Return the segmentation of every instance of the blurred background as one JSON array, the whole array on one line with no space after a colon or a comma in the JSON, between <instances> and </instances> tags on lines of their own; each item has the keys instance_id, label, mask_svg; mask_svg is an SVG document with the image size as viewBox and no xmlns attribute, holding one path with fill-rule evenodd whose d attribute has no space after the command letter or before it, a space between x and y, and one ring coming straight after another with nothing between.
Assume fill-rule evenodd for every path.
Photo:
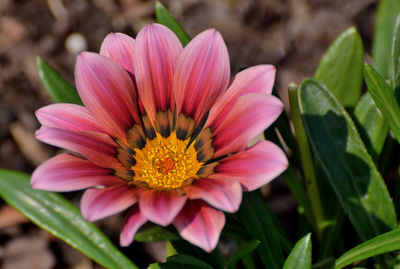
<instances>
[{"instance_id":1,"label":"blurred background","mask_svg":"<svg viewBox=\"0 0 400 269\"><path fill-rule=\"evenodd\" d=\"M34 131L40 127L33 113L36 109L52 102L38 76L36 68L36 56L40 56L54 67L72 84L75 57L82 50L98 51L103 38L110 32L122 32L134 36L145 25L155 21L154 10L154 1L132 0L0 0L0 167L31 173L37 165L57 153L57 149L42 144L34 139ZM276 86L282 98L286 101L286 86L291 80L300 83L306 76L312 76L320 58L331 42L343 31L354 24L362 36L366 52L370 54L377 0L166 0L162 2L192 37L204 30L213 27L221 32L229 50L233 75L241 68L263 63L274 64L277 68ZM64 243L29 222L17 212L0 200L0 268L9 269L73 268L80 269L102 268ZM285 222L295 221L296 204L282 180L276 180L262 190L267 203L285 226ZM131 257L143 269L153 260L163 261L165 250L162 243L144 244L137 243L122 251ZM97 223L117 245L122 216L118 215ZM78 204L80 193L69 193L67 197Z\"/></svg>"}]
</instances>

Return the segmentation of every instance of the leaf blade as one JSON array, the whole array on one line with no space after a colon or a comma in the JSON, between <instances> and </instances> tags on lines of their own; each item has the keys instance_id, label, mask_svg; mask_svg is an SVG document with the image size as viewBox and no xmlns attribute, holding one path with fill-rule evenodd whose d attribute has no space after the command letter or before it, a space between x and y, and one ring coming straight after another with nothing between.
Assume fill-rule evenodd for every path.
<instances>
[{"instance_id":1,"label":"leaf blade","mask_svg":"<svg viewBox=\"0 0 400 269\"><path fill-rule=\"evenodd\" d=\"M394 251L400 249L400 229L396 229L389 232L382 234L371 239L363 243L348 251L336 260L335 264L335 268L342 268L354 262L378 255L388 252Z\"/></svg>"},{"instance_id":2,"label":"leaf blade","mask_svg":"<svg viewBox=\"0 0 400 269\"><path fill-rule=\"evenodd\" d=\"M311 251L312 247L311 238L310 234L307 234L307 235L300 239L296 244L288 257L285 262L283 269L292 269L299 268L310 269L311 267Z\"/></svg>"},{"instance_id":3,"label":"leaf blade","mask_svg":"<svg viewBox=\"0 0 400 269\"><path fill-rule=\"evenodd\" d=\"M132 262L117 249L95 225L84 220L76 206L71 203L58 194L44 191L34 190L29 186L29 176L19 172L0 169L0 196L8 203L14 207L39 226L66 242L100 264L108 268L118 269L119 268L130 269L137 268Z\"/></svg>"},{"instance_id":4,"label":"leaf blade","mask_svg":"<svg viewBox=\"0 0 400 269\"><path fill-rule=\"evenodd\" d=\"M325 172L333 188L338 196L342 206L356 230L362 239L368 239L397 226L394 207L384 183L371 158L368 154L352 121L344 109L326 88L314 79L305 79L300 88L300 105L304 121L309 138L317 157L320 161Z\"/></svg>"},{"instance_id":5,"label":"leaf blade","mask_svg":"<svg viewBox=\"0 0 400 269\"><path fill-rule=\"evenodd\" d=\"M156 1L155 12L157 20L157 22L164 25L174 32L182 44L184 46L185 46L189 43L191 39L179 23L162 4L158 1Z\"/></svg>"},{"instance_id":6,"label":"leaf blade","mask_svg":"<svg viewBox=\"0 0 400 269\"><path fill-rule=\"evenodd\" d=\"M65 80L61 76L58 72L45 61L41 58L37 56L37 67L40 78L45 87L52 98L55 102L64 103L70 103L82 105L82 102L77 92L73 86L72 86Z\"/></svg>"},{"instance_id":7,"label":"leaf blade","mask_svg":"<svg viewBox=\"0 0 400 269\"><path fill-rule=\"evenodd\" d=\"M319 64L314 77L325 85L334 95L343 106L350 107L354 107L356 104L360 96L362 83L362 67L364 54L362 40L355 27L351 27L342 33L330 46L323 56Z\"/></svg>"},{"instance_id":8,"label":"leaf blade","mask_svg":"<svg viewBox=\"0 0 400 269\"><path fill-rule=\"evenodd\" d=\"M400 108L397 102L393 91L391 88L374 68L370 65L367 62L364 67L364 75L368 90L373 99L374 99L375 103L382 113L389 125L398 142L400 143Z\"/></svg>"},{"instance_id":9,"label":"leaf blade","mask_svg":"<svg viewBox=\"0 0 400 269\"><path fill-rule=\"evenodd\" d=\"M245 257L249 255L257 248L260 243L260 241L258 240L253 240L249 242L248 242L237 251L231 258L228 262L227 268L230 269L234 269L238 261Z\"/></svg>"}]
</instances>

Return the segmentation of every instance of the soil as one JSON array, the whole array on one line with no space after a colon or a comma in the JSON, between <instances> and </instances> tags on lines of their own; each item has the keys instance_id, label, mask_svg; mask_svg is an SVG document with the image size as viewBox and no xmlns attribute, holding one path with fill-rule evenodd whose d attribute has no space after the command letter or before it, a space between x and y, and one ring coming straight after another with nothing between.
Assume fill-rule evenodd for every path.
<instances>
[{"instance_id":1,"label":"soil","mask_svg":"<svg viewBox=\"0 0 400 269\"><path fill-rule=\"evenodd\" d=\"M72 83L74 63L77 53L82 50L98 51L102 40L110 32L123 32L133 36L145 25L155 21L154 10L154 1L126 0L0 0L0 167L31 173L37 165L61 151L34 140L34 132L39 126L33 111L53 102L39 79L36 68L36 56L40 56L51 64ZM371 51L371 44L377 0L173 0L163 2L192 37L208 28L216 28L223 36L229 50L233 74L242 68L263 63L274 64L277 68L276 86L282 98L286 101L286 85L292 81L299 83L307 76L312 76L323 53L329 45L342 31L354 25L361 33L367 53ZM0 267L5 269L90 268L102 268L66 244L32 224L16 211L0 200ZM296 214L296 204L283 182L279 179L262 190L270 207L283 222ZM165 248L162 243L150 244L135 243L131 247L123 249L126 254L132 256L135 263L144 269L151 261L164 259ZM97 223L117 246L122 217L118 214ZM81 193L71 193L66 196L78 204Z\"/></svg>"}]
</instances>

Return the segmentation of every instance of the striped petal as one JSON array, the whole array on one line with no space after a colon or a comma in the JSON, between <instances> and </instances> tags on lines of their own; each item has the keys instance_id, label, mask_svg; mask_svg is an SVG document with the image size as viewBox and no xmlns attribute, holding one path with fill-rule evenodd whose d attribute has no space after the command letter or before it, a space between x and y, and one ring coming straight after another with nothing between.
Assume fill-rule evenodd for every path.
<instances>
[{"instance_id":1,"label":"striped petal","mask_svg":"<svg viewBox=\"0 0 400 269\"><path fill-rule=\"evenodd\" d=\"M226 154L241 151L245 149L251 139L264 130L275 121L283 109L283 104L279 99L271 95L259 94L248 94L239 98L239 99L232 110L221 124L218 126L213 134L213 146L216 148L215 157L222 156Z\"/></svg>"},{"instance_id":2,"label":"striped petal","mask_svg":"<svg viewBox=\"0 0 400 269\"><path fill-rule=\"evenodd\" d=\"M32 174L31 183L32 188L53 191L58 191L62 192L73 191L87 188L100 185L101 186L108 186L114 184L121 183L121 179L113 176L111 170L103 169L92 164L88 161L69 154L60 154L48 160L39 166Z\"/></svg>"},{"instance_id":3,"label":"striped petal","mask_svg":"<svg viewBox=\"0 0 400 269\"><path fill-rule=\"evenodd\" d=\"M246 94L257 93L271 94L275 76L275 67L271 65L260 65L248 68L240 72L236 75L228 89L217 101L210 111L209 116L207 120L206 127L211 126L215 127L221 124L232 109L240 97Z\"/></svg>"},{"instance_id":4,"label":"striped petal","mask_svg":"<svg viewBox=\"0 0 400 269\"><path fill-rule=\"evenodd\" d=\"M77 89L83 102L100 124L111 133L115 137L126 140L125 133L134 123L140 123L137 108L137 99L133 82L128 73L121 66L110 59L95 53L85 52L78 55L75 70L75 76Z\"/></svg>"},{"instance_id":5,"label":"striped petal","mask_svg":"<svg viewBox=\"0 0 400 269\"><path fill-rule=\"evenodd\" d=\"M35 114L39 121L43 126L51 127L65 130L76 131L86 131L105 132L104 130L86 107L81 106L73 104L52 104L41 108L37 110Z\"/></svg>"},{"instance_id":6,"label":"striped petal","mask_svg":"<svg viewBox=\"0 0 400 269\"><path fill-rule=\"evenodd\" d=\"M183 196L171 191L163 191L149 190L149 191L142 193L139 202L139 206L141 211L149 221L153 222L160 225L165 226L169 225L173 221L176 216L182 209L188 197Z\"/></svg>"},{"instance_id":7,"label":"striped petal","mask_svg":"<svg viewBox=\"0 0 400 269\"><path fill-rule=\"evenodd\" d=\"M215 169L217 175L221 178L231 179L234 178L240 181L242 188L246 191L252 191L262 186L270 181L287 169L288 165L288 161L282 150L274 144L268 141L261 141L245 151L240 152L221 160L219 165Z\"/></svg>"},{"instance_id":8,"label":"striped petal","mask_svg":"<svg viewBox=\"0 0 400 269\"><path fill-rule=\"evenodd\" d=\"M227 180L218 178L218 174L214 174L207 178L202 178L197 180L192 184L186 187L185 191L189 199L201 199L209 204L214 207L224 211L233 213L238 210L242 197L242 189L239 182L234 179Z\"/></svg>"},{"instance_id":9,"label":"striped petal","mask_svg":"<svg viewBox=\"0 0 400 269\"><path fill-rule=\"evenodd\" d=\"M117 168L122 167L119 161L113 156L116 156L116 152L115 147L117 146L113 140L107 135L102 133L83 131L71 131L58 129L44 126L39 129L35 134L37 139L48 144L70 150L83 156L96 165L106 168Z\"/></svg>"},{"instance_id":10,"label":"striped petal","mask_svg":"<svg viewBox=\"0 0 400 269\"><path fill-rule=\"evenodd\" d=\"M134 54L133 65L134 63L136 81L140 98L145 109L151 120L155 121L156 114L159 110L164 111L169 109L174 110L174 103L172 90L173 84L173 77L177 59L182 50L182 45L172 31L160 24L150 24L142 29L137 36Z\"/></svg>"},{"instance_id":11,"label":"striped petal","mask_svg":"<svg viewBox=\"0 0 400 269\"><path fill-rule=\"evenodd\" d=\"M133 242L135 235L137 231L143 224L147 222L147 220L145 216L141 213L138 206L134 206L126 217L124 221L123 227L122 231L120 235L120 245L124 247L128 246L129 245Z\"/></svg>"},{"instance_id":12,"label":"striped petal","mask_svg":"<svg viewBox=\"0 0 400 269\"><path fill-rule=\"evenodd\" d=\"M135 40L131 37L125 34L121 33L109 33L106 37L102 43L100 50L100 54L109 58L120 64L122 67L134 75L133 58L133 51L135 44Z\"/></svg>"},{"instance_id":13,"label":"striped petal","mask_svg":"<svg viewBox=\"0 0 400 269\"><path fill-rule=\"evenodd\" d=\"M137 202L136 192L137 193L139 189L123 184L100 189L90 189L86 191L82 197L81 202L81 211L84 218L90 221L95 221L103 218L109 216L113 215L122 211L126 209Z\"/></svg>"},{"instance_id":14,"label":"striped petal","mask_svg":"<svg viewBox=\"0 0 400 269\"><path fill-rule=\"evenodd\" d=\"M182 211L176 218L173 223L182 237L191 243L199 247L208 252L211 252L217 245L220 234L225 223L225 215L221 212L209 206L204 202L200 200L189 200L186 204Z\"/></svg>"},{"instance_id":15,"label":"striped petal","mask_svg":"<svg viewBox=\"0 0 400 269\"><path fill-rule=\"evenodd\" d=\"M203 32L195 37L184 49L178 59L174 80L174 92L177 109L178 114L182 112L187 116L192 116L198 125L200 121L210 109L215 101L228 86L230 77L230 68L228 52L220 33L213 29L210 29Z\"/></svg>"}]
</instances>

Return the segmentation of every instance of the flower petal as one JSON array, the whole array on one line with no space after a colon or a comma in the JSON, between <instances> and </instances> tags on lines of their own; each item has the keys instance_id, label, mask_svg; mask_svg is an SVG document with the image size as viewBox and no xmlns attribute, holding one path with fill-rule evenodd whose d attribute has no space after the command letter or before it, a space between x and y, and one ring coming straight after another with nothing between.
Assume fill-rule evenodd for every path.
<instances>
[{"instance_id":1,"label":"flower petal","mask_svg":"<svg viewBox=\"0 0 400 269\"><path fill-rule=\"evenodd\" d=\"M120 245L124 247L128 246L129 245L133 242L135 235L137 231L143 224L147 222L147 218L141 213L138 206L134 206L130 211L128 215L125 218L122 231L120 235Z\"/></svg>"},{"instance_id":2,"label":"flower petal","mask_svg":"<svg viewBox=\"0 0 400 269\"><path fill-rule=\"evenodd\" d=\"M71 104L52 104L41 108L36 111L36 116L41 124L44 126L73 131L86 131L105 132L103 128L99 124L87 108L79 105Z\"/></svg>"},{"instance_id":3,"label":"flower petal","mask_svg":"<svg viewBox=\"0 0 400 269\"><path fill-rule=\"evenodd\" d=\"M273 122L275 121L283 109L283 104L279 99L271 95L259 94L248 94L239 98L239 99L232 110L221 124L217 126L213 135L213 146L216 148L215 157L223 156L223 155L244 150L251 139L264 130Z\"/></svg>"},{"instance_id":4,"label":"flower petal","mask_svg":"<svg viewBox=\"0 0 400 269\"><path fill-rule=\"evenodd\" d=\"M121 182L119 178L112 176L111 170L103 169L92 164L88 161L69 154L60 154L48 160L39 166L32 174L31 183L32 188L53 191L58 191L62 192L78 190L99 185L104 186Z\"/></svg>"},{"instance_id":5,"label":"flower petal","mask_svg":"<svg viewBox=\"0 0 400 269\"><path fill-rule=\"evenodd\" d=\"M284 171L285 171L288 166L288 161L282 150L277 146L271 142L263 140L252 147L244 151L235 154L219 161L220 163L215 169L215 170L219 177L225 177L228 179L236 178L242 184L242 188L246 191L251 191L256 189L267 183L276 177Z\"/></svg>"},{"instance_id":6,"label":"flower petal","mask_svg":"<svg viewBox=\"0 0 400 269\"><path fill-rule=\"evenodd\" d=\"M199 247L208 252L211 252L217 245L220 234L225 223L225 215L220 211L210 207L204 202L200 200L189 200L186 204L182 211L176 218L173 223L182 237L191 243Z\"/></svg>"},{"instance_id":7,"label":"flower petal","mask_svg":"<svg viewBox=\"0 0 400 269\"><path fill-rule=\"evenodd\" d=\"M192 184L186 187L185 191L189 199L193 200L196 199L201 199L206 202L212 206L224 211L233 213L238 210L242 197L242 189L239 182L235 179L228 180L222 179L215 177L217 175L212 175L208 178L201 178L197 180Z\"/></svg>"},{"instance_id":8,"label":"flower petal","mask_svg":"<svg viewBox=\"0 0 400 269\"><path fill-rule=\"evenodd\" d=\"M109 33L106 37L102 43L100 50L100 54L109 58L120 64L123 68L127 70L134 75L133 58L133 51L135 44L135 40L131 37L125 34L121 33Z\"/></svg>"},{"instance_id":9,"label":"flower petal","mask_svg":"<svg viewBox=\"0 0 400 269\"><path fill-rule=\"evenodd\" d=\"M178 114L182 112L187 116L193 117L197 125L210 109L215 101L228 86L230 77L230 66L228 52L225 44L219 32L214 29L210 29L203 32L198 35L187 45L179 56L176 68L174 80L174 93Z\"/></svg>"},{"instance_id":10,"label":"flower petal","mask_svg":"<svg viewBox=\"0 0 400 269\"><path fill-rule=\"evenodd\" d=\"M138 106L137 99L133 82L128 73L121 66L110 59L95 53L85 52L79 54L77 60L75 68L75 76L77 89L82 100L85 105L89 109L100 124L116 137L125 140L125 131L132 127L133 123L140 123L140 119L138 115Z\"/></svg>"},{"instance_id":11,"label":"flower petal","mask_svg":"<svg viewBox=\"0 0 400 269\"><path fill-rule=\"evenodd\" d=\"M122 184L100 189L92 189L86 190L81 200L81 211L84 218L90 221L95 221L103 218L120 212L126 209L136 203L137 201L136 193L138 192L138 189L124 184Z\"/></svg>"},{"instance_id":12,"label":"flower petal","mask_svg":"<svg viewBox=\"0 0 400 269\"><path fill-rule=\"evenodd\" d=\"M172 191L164 191L151 190L141 193L139 200L139 205L141 212L145 215L148 220L160 225L165 226L169 225L173 221L176 216L182 209L187 199L187 197L178 194Z\"/></svg>"},{"instance_id":13,"label":"flower petal","mask_svg":"<svg viewBox=\"0 0 400 269\"><path fill-rule=\"evenodd\" d=\"M70 150L82 155L95 165L106 168L117 168L122 167L119 161L114 157L117 153L115 149L117 146L115 142L107 135L102 133L85 131L71 131L42 126L35 134L36 138L41 141L49 144L55 146Z\"/></svg>"},{"instance_id":14,"label":"flower petal","mask_svg":"<svg viewBox=\"0 0 400 269\"><path fill-rule=\"evenodd\" d=\"M145 109L151 120L155 121L156 114L159 110L164 111L168 109L174 110L174 103L172 90L173 84L173 76L177 59L182 50L182 46L175 34L165 26L158 24L150 24L142 29L137 36L134 54L133 65L134 63L136 81L140 98Z\"/></svg>"},{"instance_id":15,"label":"flower petal","mask_svg":"<svg viewBox=\"0 0 400 269\"><path fill-rule=\"evenodd\" d=\"M275 76L275 67L271 65L260 65L248 68L238 73L226 92L219 98L211 109L205 126L211 126L215 127L221 124L232 109L240 97L246 94L259 93L271 94Z\"/></svg>"}]
</instances>

